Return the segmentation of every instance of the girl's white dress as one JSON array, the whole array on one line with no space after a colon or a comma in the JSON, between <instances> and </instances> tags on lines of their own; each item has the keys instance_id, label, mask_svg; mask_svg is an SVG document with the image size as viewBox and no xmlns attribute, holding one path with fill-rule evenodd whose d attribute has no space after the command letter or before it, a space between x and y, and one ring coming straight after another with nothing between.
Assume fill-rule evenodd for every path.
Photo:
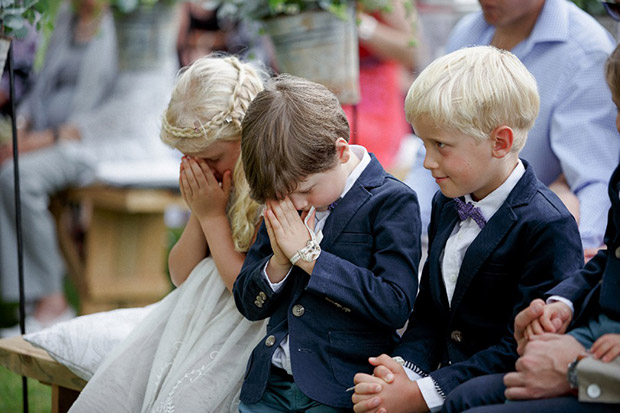
<instances>
[{"instance_id":1,"label":"girl's white dress","mask_svg":"<svg viewBox=\"0 0 620 413\"><path fill-rule=\"evenodd\" d=\"M206 258L197 265L184 283L161 301L157 305L124 341L116 347L97 370L69 412L211 412L218 413L238 411L238 398L247 362L252 349L264 335L266 321L251 322L243 318L236 308L232 294L226 289L212 258Z\"/></svg>"}]
</instances>

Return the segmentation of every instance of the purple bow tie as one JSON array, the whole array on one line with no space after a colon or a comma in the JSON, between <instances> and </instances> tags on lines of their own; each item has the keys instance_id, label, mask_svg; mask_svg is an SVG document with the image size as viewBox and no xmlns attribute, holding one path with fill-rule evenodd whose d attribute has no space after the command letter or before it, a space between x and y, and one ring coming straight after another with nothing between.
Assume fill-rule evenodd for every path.
<instances>
[{"instance_id":1,"label":"purple bow tie","mask_svg":"<svg viewBox=\"0 0 620 413\"><path fill-rule=\"evenodd\" d=\"M469 202L465 203L459 198L454 198L457 210L458 215L461 221L465 220L468 218L472 218L481 229L486 225L486 221L480 209Z\"/></svg>"}]
</instances>

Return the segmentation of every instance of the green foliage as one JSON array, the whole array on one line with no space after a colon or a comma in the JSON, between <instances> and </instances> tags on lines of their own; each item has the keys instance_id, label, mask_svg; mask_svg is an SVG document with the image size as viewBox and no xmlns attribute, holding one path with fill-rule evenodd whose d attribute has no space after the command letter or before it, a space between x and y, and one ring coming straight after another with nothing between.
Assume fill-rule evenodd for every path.
<instances>
[{"instance_id":1,"label":"green foliage","mask_svg":"<svg viewBox=\"0 0 620 413\"><path fill-rule=\"evenodd\" d=\"M576 5L585 11L594 16L606 15L605 9L600 0L572 0Z\"/></svg>"},{"instance_id":2,"label":"green foliage","mask_svg":"<svg viewBox=\"0 0 620 413\"><path fill-rule=\"evenodd\" d=\"M133 12L140 7L152 7L159 3L172 4L176 2L176 0L110 0L110 4L113 9L117 12L121 14L128 14Z\"/></svg>"},{"instance_id":3,"label":"green foliage","mask_svg":"<svg viewBox=\"0 0 620 413\"><path fill-rule=\"evenodd\" d=\"M35 24L38 31L44 27L50 27L52 23L48 12L50 8L50 4L49 0L0 0L0 34L7 36L20 38L28 34L28 27L26 23Z\"/></svg>"},{"instance_id":4,"label":"green foliage","mask_svg":"<svg viewBox=\"0 0 620 413\"><path fill-rule=\"evenodd\" d=\"M15 373L1 366L0 367L0 412L22 412L22 377ZM32 379L28 379L28 388L29 410L32 413L47 413L51 412L51 403L52 399L51 392L51 387Z\"/></svg>"},{"instance_id":5,"label":"green foliage","mask_svg":"<svg viewBox=\"0 0 620 413\"><path fill-rule=\"evenodd\" d=\"M357 2L367 11L374 11L378 10L385 11L390 11L391 0L355 0L351 1L345 0L220 0L215 2L221 6L219 12L220 16L238 19L258 20L280 15L295 15L307 10L313 10L320 9L328 11L343 19L347 19L347 8L350 3ZM413 0L406 0L405 3L412 1Z\"/></svg>"}]
</instances>

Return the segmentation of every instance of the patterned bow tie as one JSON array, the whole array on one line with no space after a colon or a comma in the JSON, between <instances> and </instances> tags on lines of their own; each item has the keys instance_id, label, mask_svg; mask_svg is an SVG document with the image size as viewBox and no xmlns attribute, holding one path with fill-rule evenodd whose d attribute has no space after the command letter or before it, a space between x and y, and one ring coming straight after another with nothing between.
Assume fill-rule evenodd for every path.
<instances>
[{"instance_id":1,"label":"patterned bow tie","mask_svg":"<svg viewBox=\"0 0 620 413\"><path fill-rule=\"evenodd\" d=\"M465 220L471 217L482 230L486 224L486 221L480 209L469 202L465 203L459 198L454 198L457 210L458 215L461 221Z\"/></svg>"}]
</instances>

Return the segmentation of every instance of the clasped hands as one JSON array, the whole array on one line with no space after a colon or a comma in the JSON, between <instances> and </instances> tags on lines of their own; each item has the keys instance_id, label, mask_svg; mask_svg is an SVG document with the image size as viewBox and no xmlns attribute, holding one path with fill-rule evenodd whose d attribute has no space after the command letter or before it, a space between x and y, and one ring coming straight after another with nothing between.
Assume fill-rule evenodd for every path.
<instances>
[{"instance_id":1,"label":"clasped hands","mask_svg":"<svg viewBox=\"0 0 620 413\"><path fill-rule=\"evenodd\" d=\"M293 203L287 196L280 200L267 200L264 214L265 222L274 256L270 259L267 269L267 273L272 283L280 282L286 275L291 267L290 258L299 250L305 247L307 243L311 238L309 231L304 222L310 211L304 211L300 216ZM298 260L296 264L310 275L316 262L307 262L302 260ZM314 211L307 221L309 228L314 228L315 222L315 216Z\"/></svg>"},{"instance_id":2,"label":"clasped hands","mask_svg":"<svg viewBox=\"0 0 620 413\"><path fill-rule=\"evenodd\" d=\"M604 362L609 362L620 354L620 334L606 334L598 338L589 350L585 349L573 336L564 334L572 318L572 312L567 305L558 301L548 304L537 298L525 309L518 314L515 319L515 338L518 344L518 352L520 356L515 365L516 371L505 375L504 382L507 388L505 394L508 399L533 399L555 397L569 394L571 390L567 380L567 372L568 364L574 360L577 356L586 354Z\"/></svg>"}]
</instances>

